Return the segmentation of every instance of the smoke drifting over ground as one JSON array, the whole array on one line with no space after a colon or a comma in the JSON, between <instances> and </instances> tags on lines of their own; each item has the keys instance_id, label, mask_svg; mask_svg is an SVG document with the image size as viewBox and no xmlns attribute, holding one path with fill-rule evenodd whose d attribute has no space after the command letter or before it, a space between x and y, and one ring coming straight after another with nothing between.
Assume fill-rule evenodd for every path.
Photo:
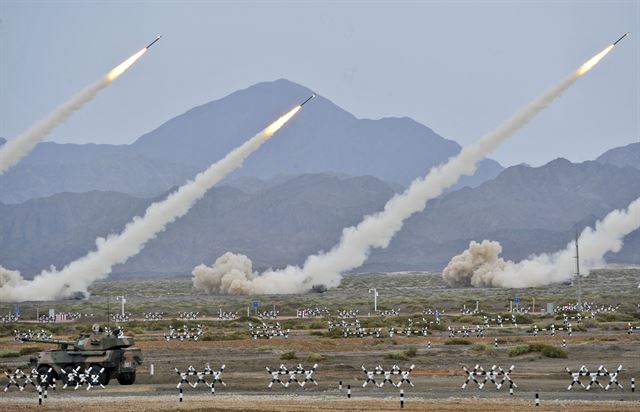
<instances>
[{"instance_id":1,"label":"smoke drifting over ground","mask_svg":"<svg viewBox=\"0 0 640 412\"><path fill-rule=\"evenodd\" d=\"M0 288L5 286L12 287L20 285L24 281L18 271L12 271L0 266Z\"/></svg>"},{"instance_id":2,"label":"smoke drifting over ground","mask_svg":"<svg viewBox=\"0 0 640 412\"><path fill-rule=\"evenodd\" d=\"M142 217L135 217L120 234L114 234L96 240L96 250L73 262L60 271L54 269L43 272L31 281L4 285L0 287L0 301L50 300L68 297L87 292L87 287L95 281L107 277L115 264L123 263L140 252L148 241L156 237L170 223L185 215L198 200L212 187L232 171L241 166L244 160L264 143L281 127L300 110L300 105L296 107L204 171L169 195L164 201L157 202L149 206Z\"/></svg>"},{"instance_id":3,"label":"smoke drifting over ground","mask_svg":"<svg viewBox=\"0 0 640 412\"><path fill-rule=\"evenodd\" d=\"M194 288L210 293L237 294L251 294L251 282L257 275L253 273L251 260L245 255L227 252L216 260L213 266L209 267L203 264L195 267L192 271Z\"/></svg>"},{"instance_id":4,"label":"smoke drifting over ground","mask_svg":"<svg viewBox=\"0 0 640 412\"><path fill-rule=\"evenodd\" d=\"M494 273L505 270L506 262L499 256L502 251L502 247L499 242L484 240L480 243L471 241L467 250L451 259L451 260L443 272L443 279L451 286L470 286L481 287L492 286L491 282Z\"/></svg>"},{"instance_id":5,"label":"smoke drifting over ground","mask_svg":"<svg viewBox=\"0 0 640 412\"><path fill-rule=\"evenodd\" d=\"M558 97L608 53L614 47L611 45L590 59L558 84L500 125L497 129L483 136L478 143L463 148L460 153L444 164L433 168L427 176L416 179L404 193L395 196L387 202L383 211L366 217L357 226L344 229L339 244L327 253L309 256L302 267L290 266L282 270L266 272L250 281L252 286L246 289L256 294L291 293L298 293L310 290L313 285L321 284L331 288L339 285L342 273L359 267L365 262L373 248L386 248L396 233L402 229L405 220L424 209L428 201L437 197L458 181L460 177L471 175L475 172L477 163L498 147Z\"/></svg>"},{"instance_id":6,"label":"smoke drifting over ground","mask_svg":"<svg viewBox=\"0 0 640 412\"><path fill-rule=\"evenodd\" d=\"M511 287L515 288L540 286L570 280L575 272L575 242L569 243L565 249L552 254L541 254L517 263L499 258L502 248L499 242L484 240L480 244L472 240L467 250L451 259L443 273L443 279L452 287ZM640 228L640 197L630 204L626 210L614 210L602 220L597 222L594 229L586 228L579 237L580 262L581 274L587 276L590 270L604 263L604 255L609 252L617 252L622 248L624 236Z\"/></svg>"},{"instance_id":7,"label":"smoke drifting over ground","mask_svg":"<svg viewBox=\"0 0 640 412\"><path fill-rule=\"evenodd\" d=\"M0 146L0 176L19 161L25 156L41 141L59 125L69 118L75 111L79 110L82 106L95 98L99 92L110 84L125 71L140 57L148 50L146 48L141 50L110 71L109 73L56 109L48 116L35 124L29 129L13 139Z\"/></svg>"}]
</instances>

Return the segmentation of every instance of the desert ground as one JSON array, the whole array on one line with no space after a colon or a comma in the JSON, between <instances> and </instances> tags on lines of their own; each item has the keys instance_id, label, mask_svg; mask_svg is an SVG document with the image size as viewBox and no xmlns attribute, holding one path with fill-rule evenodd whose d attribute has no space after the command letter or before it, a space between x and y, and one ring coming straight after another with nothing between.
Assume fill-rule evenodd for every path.
<instances>
[{"instance_id":1,"label":"desert ground","mask_svg":"<svg viewBox=\"0 0 640 412\"><path fill-rule=\"evenodd\" d=\"M540 330L553 324L566 330L562 313L542 313L549 303L564 305L576 302L575 286L559 285L522 290L506 289L448 289L438 273L407 272L347 275L339 287L323 293L250 297L209 295L194 291L189 278L109 281L95 284L87 301L27 302L20 305L20 322L0 324L0 367L7 372L19 367L30 371L29 360L34 352L55 348L55 344L18 342L13 331L46 330L59 339L71 339L89 331L92 323L117 325L107 317L122 310L116 296L126 296L125 312L131 313L130 321L119 323L126 335L133 336L145 356L134 385L121 387L114 379L104 388L56 388L40 406L37 391L30 385L20 392L14 385L0 395L0 410L77 410L81 408L98 411L213 410L400 410L400 388L404 393L404 410L533 410L536 392L541 402L537 410L639 410L640 390L630 391L631 378L640 379L640 330L628 334L628 325L640 325L640 269L609 268L596 271L583 281L582 301L600 308L582 312L583 320L571 320L572 334L557 329L554 337L547 331L532 332L535 324ZM588 392L578 385L567 389L572 380L565 368L576 371L583 365L593 372L602 364L610 373L623 366L617 378L623 388L613 385L608 391L595 384ZM174 368L184 372L190 365L201 371L208 363L214 371L225 365L221 378L227 386L216 383L214 396L202 382L194 388L183 383L183 402L179 402L177 386L180 379ZM488 371L494 364L506 370L512 366L513 396L509 392L508 380L499 390L488 380L482 390L472 381L462 390L467 375L462 367L472 369L476 364ZM317 364L313 379L303 387L294 382L286 388L277 382L268 390L272 378L265 368L277 369L283 363L291 370L299 364L308 369ZM380 364L386 371L394 365L405 371L413 364L410 383L362 386L366 378L362 365L370 370ZM366 330L381 330L381 337L342 337L340 328L328 329L328 320L339 324L338 310L358 310L357 318ZM277 322L289 333L288 338L252 339L247 325L263 322L255 314L276 307L278 319L263 319L270 324ZM169 325L184 326L202 325L204 333L198 341L164 340ZM484 324L483 315L494 320L499 313L504 319L502 328L490 321L482 337L449 336L448 328L474 327ZM37 323L35 318L51 309L82 313L80 320L52 323ZM428 323L428 336L389 336L389 328L403 329L409 320ZM296 309L326 307L331 316L296 319ZM397 309L400 314L383 317L374 311L370 287L379 290L378 311ZM199 311L197 320L184 321L176 319L179 311ZM163 321L142 321L144 312L164 312ZM219 310L239 313L234 320L218 320ZM0 304L0 315L14 310L14 305ZM426 309L439 310L439 325L434 314L422 314ZM612 375L599 377L599 383L606 387ZM586 386L592 378L583 376L580 381ZM258 301L258 312L251 308L251 301ZM393 384L400 382L400 375L392 375ZM376 375L376 383L381 384L384 375ZM4 387L9 381L3 375L0 384ZM576 311L565 311L567 316L576 317ZM351 386L351 398L347 398L347 386ZM513 313L518 324L510 322ZM517 296L518 306L511 301ZM509 312L511 306L519 312Z\"/></svg>"}]
</instances>

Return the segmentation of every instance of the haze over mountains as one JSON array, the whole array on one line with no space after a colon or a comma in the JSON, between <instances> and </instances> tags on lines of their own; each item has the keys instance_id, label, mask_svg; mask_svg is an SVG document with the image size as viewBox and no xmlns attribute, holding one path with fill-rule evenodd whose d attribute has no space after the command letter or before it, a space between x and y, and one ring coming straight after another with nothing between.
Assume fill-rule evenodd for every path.
<instances>
[{"instance_id":1,"label":"haze over mountains","mask_svg":"<svg viewBox=\"0 0 640 412\"><path fill-rule=\"evenodd\" d=\"M140 255L115 268L114 275L188 275L196 264L210 263L227 251L249 255L257 270L301 263L310 254L333 247L345 226L357 224L366 213L376 212L406 184L459 151L461 147L408 118L359 120L320 96L256 154L235 175L210 191L190 212L149 243ZM148 205L213 162L311 93L308 89L285 80L259 84L191 110L171 120L127 146L42 143L20 164L0 178L0 266L19 270L28 278L53 265L61 267L95 248L95 238L118 232L135 216L142 214ZM492 239L502 242L505 258L522 259L533 253L550 252L560 249L581 229L640 196L640 142L609 150L594 161L575 164L560 158L536 169L522 164L504 169L496 162L487 159L477 173L440 198L429 203L425 211L411 218L387 250L375 250L362 270L441 270L452 257L466 248L470 240ZM629 235L621 252L607 257L610 262L640 264L640 232Z\"/></svg>"},{"instance_id":2,"label":"haze over mountains","mask_svg":"<svg viewBox=\"0 0 640 412\"><path fill-rule=\"evenodd\" d=\"M13 203L63 192L83 192L91 190L105 190L145 196L152 196L163 192L173 185L178 185L220 158L285 112L311 95L312 91L298 84L282 79L277 81L260 83L215 101L194 108L168 121L156 129L144 135L131 145L61 144L50 142L40 144L27 158L0 178L0 202ZM318 96L265 146L250 158L233 176L257 176L268 179L276 176L329 171L357 176L370 175L386 181L405 185L415 178L458 152L461 147L455 142L441 137L427 127L408 118L358 119L323 97ZM494 160L484 160L474 177L464 179L459 187L466 185L474 186L495 177L503 168Z\"/></svg>"},{"instance_id":3,"label":"haze over mountains","mask_svg":"<svg viewBox=\"0 0 640 412\"><path fill-rule=\"evenodd\" d=\"M440 270L451 257L464 249L470 240L494 239L502 242L506 258L521 259L533 253L554 251L564 246L578 230L593 223L615 208L625 207L634 198L640 196L640 169L614 166L593 161L574 164L562 158L541 167L515 166L504 170L498 177L475 188L467 188L450 193L430 203L425 211L410 219L388 249L374 252L363 270ZM308 254L332 247L338 240L343 227L358 223L364 214L378 211L397 188L371 176L349 177L326 174L306 174L270 181L239 179L214 189L186 216L172 225L127 264L116 267L115 274L144 275L188 274L197 263L210 263L227 250L251 256L257 269L302 262ZM0 205L0 263L30 276L51 265L61 266L82 255L92 248L96 237L119 231L134 216L140 214L153 199L144 199L121 193L93 191L81 194L66 193L28 201L19 205ZM627 238L623 251L608 258L611 262L640 263L640 234L634 233Z\"/></svg>"}]
</instances>

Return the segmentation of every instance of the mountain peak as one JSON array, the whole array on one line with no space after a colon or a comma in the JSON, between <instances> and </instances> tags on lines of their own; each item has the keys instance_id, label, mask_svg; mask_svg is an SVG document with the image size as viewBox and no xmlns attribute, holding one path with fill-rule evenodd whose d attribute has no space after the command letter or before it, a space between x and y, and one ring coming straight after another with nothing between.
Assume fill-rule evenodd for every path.
<instances>
[{"instance_id":1,"label":"mountain peak","mask_svg":"<svg viewBox=\"0 0 640 412\"><path fill-rule=\"evenodd\" d=\"M287 89L298 92L302 92L311 94L313 91L303 85L285 78L281 78L271 81L266 81L258 83L248 87L248 89L259 87L270 87L278 89L280 91Z\"/></svg>"},{"instance_id":2,"label":"mountain peak","mask_svg":"<svg viewBox=\"0 0 640 412\"><path fill-rule=\"evenodd\" d=\"M560 168L569 167L574 164L565 158L559 157L547 163L545 166L553 168Z\"/></svg>"},{"instance_id":3,"label":"mountain peak","mask_svg":"<svg viewBox=\"0 0 640 412\"><path fill-rule=\"evenodd\" d=\"M292 106L303 101L312 94L315 93L312 90L300 84L284 78L281 78L276 80L260 82L252 85L243 89L238 90L221 99L215 100L204 105L212 104L229 100L240 99L247 97L251 100L260 101L261 105L263 99L273 99L274 103L276 101L291 99L289 103Z\"/></svg>"},{"instance_id":4,"label":"mountain peak","mask_svg":"<svg viewBox=\"0 0 640 412\"><path fill-rule=\"evenodd\" d=\"M278 132L277 136L246 161L245 165L232 176L255 176L268 179L281 174L300 174L330 171L352 175L371 175L392 183L407 184L418 176L422 176L433 166L456 154L461 148L456 142L443 138L429 128L408 117L391 117L378 120L360 119L318 94L315 99ZM143 136L131 147L145 157L194 165L203 169L258 132L275 119L316 92L295 82L283 78L259 83L197 107L168 121L157 129ZM489 165L485 162L476 178L480 182L466 179L463 183L475 185L493 177L502 169L497 163Z\"/></svg>"}]
</instances>

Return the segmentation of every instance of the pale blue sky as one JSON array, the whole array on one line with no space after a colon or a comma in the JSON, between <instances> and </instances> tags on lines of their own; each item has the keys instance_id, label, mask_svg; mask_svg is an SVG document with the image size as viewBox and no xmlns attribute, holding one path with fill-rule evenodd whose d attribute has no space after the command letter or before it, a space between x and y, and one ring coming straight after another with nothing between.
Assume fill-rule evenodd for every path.
<instances>
[{"instance_id":1,"label":"pale blue sky","mask_svg":"<svg viewBox=\"0 0 640 412\"><path fill-rule=\"evenodd\" d=\"M284 77L310 87L358 117L409 116L460 144L471 143L628 30L632 33L597 67L492 156L506 165L524 162L537 166L561 155L575 161L590 159L611 147L640 140L640 1L538 2L284 2L159 2L85 2L63 1L36 2L0 0L0 137L12 138L160 34L165 37L131 69L48 138L60 142L129 143L170 118L196 106L258 82Z\"/></svg>"}]
</instances>

